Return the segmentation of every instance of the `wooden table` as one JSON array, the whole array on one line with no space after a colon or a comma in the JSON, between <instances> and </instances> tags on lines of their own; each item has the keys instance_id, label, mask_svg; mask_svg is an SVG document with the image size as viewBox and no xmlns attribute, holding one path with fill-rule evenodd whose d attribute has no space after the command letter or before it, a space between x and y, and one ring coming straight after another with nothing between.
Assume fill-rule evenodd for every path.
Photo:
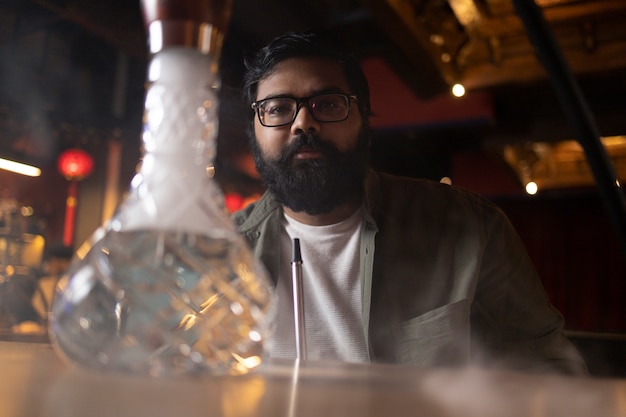
<instances>
[{"instance_id":1,"label":"wooden table","mask_svg":"<svg viewBox=\"0 0 626 417\"><path fill-rule=\"evenodd\" d=\"M48 343L0 342L0 417L15 417L170 416L183 417L206 416L241 416L358 417L362 416L495 417L600 417L626 416L626 380L558 377L487 371L476 369L450 370L427 370L404 366L327 363L310 363L296 367L291 363L264 364L256 371L245 376L202 377L174 379L155 379L146 377L88 372L73 368L59 359Z\"/></svg>"}]
</instances>

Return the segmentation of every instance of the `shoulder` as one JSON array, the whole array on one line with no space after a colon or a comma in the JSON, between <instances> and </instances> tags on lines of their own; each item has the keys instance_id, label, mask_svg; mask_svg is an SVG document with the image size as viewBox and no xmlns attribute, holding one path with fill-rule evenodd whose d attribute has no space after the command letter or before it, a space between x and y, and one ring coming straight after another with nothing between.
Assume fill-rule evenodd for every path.
<instances>
[{"instance_id":1,"label":"shoulder","mask_svg":"<svg viewBox=\"0 0 626 417\"><path fill-rule=\"evenodd\" d=\"M381 172L372 172L368 175L366 191L372 207L377 206L379 210L388 210L405 208L435 215L449 215L453 213L498 216L504 215L494 203L471 191L451 185L425 179L420 179L398 176Z\"/></svg>"}]
</instances>

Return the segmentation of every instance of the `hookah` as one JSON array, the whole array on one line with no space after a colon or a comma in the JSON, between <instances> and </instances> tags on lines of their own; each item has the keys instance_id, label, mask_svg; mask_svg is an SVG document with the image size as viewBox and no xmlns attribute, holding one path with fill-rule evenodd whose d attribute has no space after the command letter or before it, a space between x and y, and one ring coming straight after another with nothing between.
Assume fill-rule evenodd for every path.
<instances>
[{"instance_id":1,"label":"hookah","mask_svg":"<svg viewBox=\"0 0 626 417\"><path fill-rule=\"evenodd\" d=\"M274 308L273 295L265 272L234 227L224 208L222 190L213 178L219 106L219 56L231 9L231 0L140 0L150 48L142 137L142 159L127 196L110 219L80 248L56 288L52 306L49 332L54 349L71 363L83 368L129 372L157 376L195 373L244 374L262 363Z\"/></svg>"}]
</instances>

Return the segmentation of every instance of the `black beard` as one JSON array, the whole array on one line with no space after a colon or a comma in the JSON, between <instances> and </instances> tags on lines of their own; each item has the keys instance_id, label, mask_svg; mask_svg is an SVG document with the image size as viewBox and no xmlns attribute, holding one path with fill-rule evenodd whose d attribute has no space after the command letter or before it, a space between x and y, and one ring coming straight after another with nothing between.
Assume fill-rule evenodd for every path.
<instances>
[{"instance_id":1,"label":"black beard","mask_svg":"<svg viewBox=\"0 0 626 417\"><path fill-rule=\"evenodd\" d=\"M347 152L341 152L333 144L322 141L315 135L302 134L295 138L281 153L277 160L269 160L265 158L255 138L251 134L251 149L257 170L270 191L278 202L296 212L305 212L311 215L325 214L360 193L367 166L369 139L364 130L360 135L355 148ZM324 154L322 158L300 160L293 158L304 145Z\"/></svg>"}]
</instances>

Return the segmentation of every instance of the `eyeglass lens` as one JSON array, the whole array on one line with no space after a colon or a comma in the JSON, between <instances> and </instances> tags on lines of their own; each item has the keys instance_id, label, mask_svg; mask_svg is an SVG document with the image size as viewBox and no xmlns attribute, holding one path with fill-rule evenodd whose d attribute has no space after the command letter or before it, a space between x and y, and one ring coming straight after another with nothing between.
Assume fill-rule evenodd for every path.
<instances>
[{"instance_id":1,"label":"eyeglass lens","mask_svg":"<svg viewBox=\"0 0 626 417\"><path fill-rule=\"evenodd\" d=\"M263 100L259 103L258 110L260 121L266 126L278 126L288 124L294 121L299 108L299 102L305 102L314 119L321 122L331 122L344 120L348 116L349 108L349 101L348 97L342 94L325 94L311 97L307 99L298 99L287 97L280 97Z\"/></svg>"}]
</instances>

